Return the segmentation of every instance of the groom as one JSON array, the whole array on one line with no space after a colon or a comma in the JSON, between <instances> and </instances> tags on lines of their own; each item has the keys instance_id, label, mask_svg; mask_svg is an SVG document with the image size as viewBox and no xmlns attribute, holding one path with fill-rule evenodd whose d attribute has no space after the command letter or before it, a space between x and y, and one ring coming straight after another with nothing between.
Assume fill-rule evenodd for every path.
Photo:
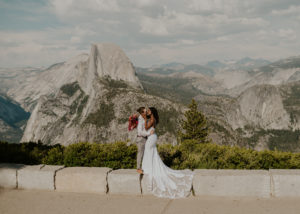
<instances>
[{"instance_id":1,"label":"groom","mask_svg":"<svg viewBox=\"0 0 300 214\"><path fill-rule=\"evenodd\" d=\"M152 133L153 131L152 129L151 133L147 133L146 129L145 128L145 123L147 120L147 112L145 107L141 107L136 110L139 112L139 113L137 131L137 144L138 148L137 159L137 172L141 174L143 173L143 170L141 169L142 165L142 161L144 153L145 145L148 135L149 137Z\"/></svg>"}]
</instances>

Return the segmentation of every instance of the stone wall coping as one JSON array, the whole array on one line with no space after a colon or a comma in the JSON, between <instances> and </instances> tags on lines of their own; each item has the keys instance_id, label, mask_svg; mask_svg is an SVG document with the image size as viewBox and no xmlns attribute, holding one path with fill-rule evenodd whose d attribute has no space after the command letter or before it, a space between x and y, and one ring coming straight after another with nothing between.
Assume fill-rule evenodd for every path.
<instances>
[{"instance_id":1,"label":"stone wall coping","mask_svg":"<svg viewBox=\"0 0 300 214\"><path fill-rule=\"evenodd\" d=\"M19 171L25 171L23 170L27 171L29 170L30 171L39 171L43 166L44 168L44 164L41 164L37 165L23 165L25 166L18 170Z\"/></svg>"},{"instance_id":2,"label":"stone wall coping","mask_svg":"<svg viewBox=\"0 0 300 214\"><path fill-rule=\"evenodd\" d=\"M65 167L64 165L45 165L39 170L44 171L56 171L61 169Z\"/></svg>"},{"instance_id":3,"label":"stone wall coping","mask_svg":"<svg viewBox=\"0 0 300 214\"><path fill-rule=\"evenodd\" d=\"M58 172L61 173L81 173L86 172L93 173L106 172L106 173L112 170L111 168L105 167L66 167L64 168Z\"/></svg>"},{"instance_id":4,"label":"stone wall coping","mask_svg":"<svg viewBox=\"0 0 300 214\"><path fill-rule=\"evenodd\" d=\"M220 175L231 176L248 175L269 175L269 170L255 170L237 169L194 169L195 175L204 175L202 176L209 175L209 176L214 175L218 176Z\"/></svg>"},{"instance_id":5,"label":"stone wall coping","mask_svg":"<svg viewBox=\"0 0 300 214\"><path fill-rule=\"evenodd\" d=\"M275 174L284 175L300 175L300 169L271 169L268 171L272 174L277 175Z\"/></svg>"},{"instance_id":6,"label":"stone wall coping","mask_svg":"<svg viewBox=\"0 0 300 214\"><path fill-rule=\"evenodd\" d=\"M118 170L114 170L109 173L112 174L137 174L139 177L139 175L136 170L137 169L116 169Z\"/></svg>"}]
</instances>

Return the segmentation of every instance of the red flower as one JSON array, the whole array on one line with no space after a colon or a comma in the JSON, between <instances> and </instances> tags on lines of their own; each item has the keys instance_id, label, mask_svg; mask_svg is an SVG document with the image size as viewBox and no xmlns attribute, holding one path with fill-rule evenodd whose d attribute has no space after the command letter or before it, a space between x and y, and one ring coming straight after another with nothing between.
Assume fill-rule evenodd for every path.
<instances>
[{"instance_id":1,"label":"red flower","mask_svg":"<svg viewBox=\"0 0 300 214\"><path fill-rule=\"evenodd\" d=\"M135 114L134 114L130 116L128 122L128 130L130 131L137 127L138 123L138 116Z\"/></svg>"}]
</instances>

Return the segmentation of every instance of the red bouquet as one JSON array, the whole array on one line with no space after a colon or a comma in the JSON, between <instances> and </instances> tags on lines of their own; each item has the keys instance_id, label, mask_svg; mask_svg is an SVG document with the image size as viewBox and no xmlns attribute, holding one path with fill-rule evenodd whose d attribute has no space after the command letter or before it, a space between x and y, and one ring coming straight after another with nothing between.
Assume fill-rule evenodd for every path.
<instances>
[{"instance_id":1,"label":"red bouquet","mask_svg":"<svg viewBox=\"0 0 300 214\"><path fill-rule=\"evenodd\" d=\"M137 127L138 123L138 116L135 114L134 114L130 116L128 122L129 122L128 125L128 130L130 131Z\"/></svg>"}]
</instances>

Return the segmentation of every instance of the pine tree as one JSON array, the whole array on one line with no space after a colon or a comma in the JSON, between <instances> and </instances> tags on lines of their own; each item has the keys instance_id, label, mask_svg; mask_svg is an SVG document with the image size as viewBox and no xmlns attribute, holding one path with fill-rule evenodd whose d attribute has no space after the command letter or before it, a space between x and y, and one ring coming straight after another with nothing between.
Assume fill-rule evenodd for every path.
<instances>
[{"instance_id":1,"label":"pine tree","mask_svg":"<svg viewBox=\"0 0 300 214\"><path fill-rule=\"evenodd\" d=\"M200 143L207 143L208 141L207 137L209 132L209 130L205 116L199 111L198 112L198 107L196 102L193 98L191 102L189 105L189 110L187 110L184 114L185 118L186 119L181 121L181 127L184 131L185 132L180 131L179 133L179 137L181 141L188 140L195 140Z\"/></svg>"}]
</instances>

